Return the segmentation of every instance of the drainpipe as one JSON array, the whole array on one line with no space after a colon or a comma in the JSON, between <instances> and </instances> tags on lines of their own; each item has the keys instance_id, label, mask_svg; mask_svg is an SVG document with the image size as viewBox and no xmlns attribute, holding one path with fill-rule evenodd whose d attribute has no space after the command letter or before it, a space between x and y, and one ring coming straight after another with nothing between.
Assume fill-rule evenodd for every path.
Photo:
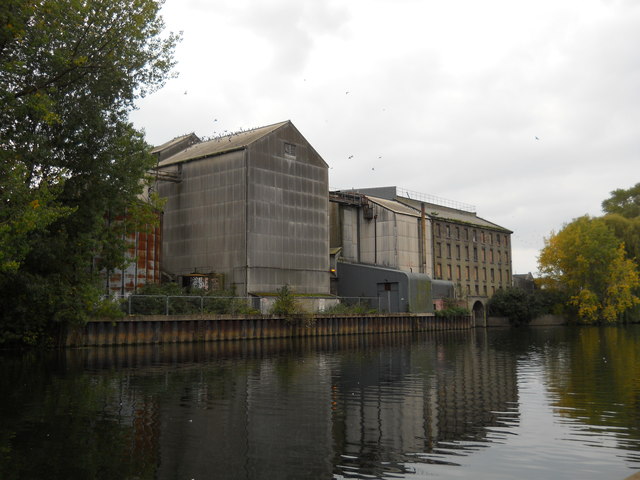
<instances>
[{"instance_id":1,"label":"drainpipe","mask_svg":"<svg viewBox=\"0 0 640 480\"><path fill-rule=\"evenodd\" d=\"M361 227L360 223L361 207L358 207L356 211L357 215L357 223L356 227L357 231L357 262L360 263L361 261L361 247L360 243L361 239L361 232L360 234Z\"/></svg>"},{"instance_id":2,"label":"drainpipe","mask_svg":"<svg viewBox=\"0 0 640 480\"><path fill-rule=\"evenodd\" d=\"M377 265L377 215L374 215L374 264Z\"/></svg>"},{"instance_id":3,"label":"drainpipe","mask_svg":"<svg viewBox=\"0 0 640 480\"><path fill-rule=\"evenodd\" d=\"M244 276L245 284L245 291L244 295L248 296L249 292L248 287L248 272L249 268L248 263L248 251L249 231L248 233L249 222L248 217L249 219L249 176L248 153L248 148L245 148L243 153L245 166L245 215L244 223L245 231L245 256L244 254L245 262Z\"/></svg>"},{"instance_id":4,"label":"drainpipe","mask_svg":"<svg viewBox=\"0 0 640 480\"><path fill-rule=\"evenodd\" d=\"M421 273L427 273L427 254L426 247L427 249L426 240L426 218L425 203L421 202L421 233L420 237L421 239L422 255L420 269Z\"/></svg>"}]
</instances>

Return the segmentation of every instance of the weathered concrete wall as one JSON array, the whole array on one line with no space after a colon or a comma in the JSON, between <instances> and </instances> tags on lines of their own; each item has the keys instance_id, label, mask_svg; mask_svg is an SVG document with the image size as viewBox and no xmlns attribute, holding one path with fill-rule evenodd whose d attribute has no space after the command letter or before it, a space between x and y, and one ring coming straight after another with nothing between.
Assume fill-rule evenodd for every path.
<instances>
[{"instance_id":1,"label":"weathered concrete wall","mask_svg":"<svg viewBox=\"0 0 640 480\"><path fill-rule=\"evenodd\" d=\"M73 347L111 345L123 345L252 339L284 338L375 333L410 332L468 329L473 327L472 317L438 318L428 314L376 314L364 316L359 315L345 316L310 316L306 318L292 320L280 317L247 316L235 317L224 315L147 316L131 317L119 321L106 320L89 321L85 326L67 332L60 340L60 346Z\"/></svg>"}]
</instances>

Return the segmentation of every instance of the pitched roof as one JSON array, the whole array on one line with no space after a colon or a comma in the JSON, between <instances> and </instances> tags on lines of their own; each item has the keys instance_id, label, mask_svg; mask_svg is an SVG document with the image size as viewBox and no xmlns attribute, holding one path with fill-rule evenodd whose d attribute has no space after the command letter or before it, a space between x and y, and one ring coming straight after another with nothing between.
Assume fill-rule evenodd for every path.
<instances>
[{"instance_id":1,"label":"pitched roof","mask_svg":"<svg viewBox=\"0 0 640 480\"><path fill-rule=\"evenodd\" d=\"M420 217L421 213L415 209L411 207L405 205L395 200L390 200L371 196L367 195L366 198L372 202L381 206L386 209L391 211L395 213L416 217Z\"/></svg>"},{"instance_id":2,"label":"pitched roof","mask_svg":"<svg viewBox=\"0 0 640 480\"><path fill-rule=\"evenodd\" d=\"M157 153L169 148L176 144L192 135L194 135L193 133L189 133L189 134L182 135L177 137L162 144L154 147L151 151L151 153Z\"/></svg>"},{"instance_id":3,"label":"pitched roof","mask_svg":"<svg viewBox=\"0 0 640 480\"><path fill-rule=\"evenodd\" d=\"M279 123L250 130L232 133L193 145L160 162L158 166L161 167L172 165L192 160L218 155L232 151L246 148L247 146L290 122L289 120Z\"/></svg>"},{"instance_id":4,"label":"pitched roof","mask_svg":"<svg viewBox=\"0 0 640 480\"><path fill-rule=\"evenodd\" d=\"M510 230L477 216L475 213L448 207L438 205L425 202L425 212L428 217L445 221L449 221L459 223L464 223L481 227L512 233ZM409 199L399 197L397 200L403 204L410 205L417 209L421 209L421 202Z\"/></svg>"}]
</instances>

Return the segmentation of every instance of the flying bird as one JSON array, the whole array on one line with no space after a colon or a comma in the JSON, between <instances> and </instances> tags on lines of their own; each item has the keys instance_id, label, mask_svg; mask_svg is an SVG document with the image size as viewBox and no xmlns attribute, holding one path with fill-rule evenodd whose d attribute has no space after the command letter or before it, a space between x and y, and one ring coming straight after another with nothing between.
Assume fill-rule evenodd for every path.
<instances>
[{"instance_id":1,"label":"flying bird","mask_svg":"<svg viewBox=\"0 0 640 480\"><path fill-rule=\"evenodd\" d=\"M349 159L353 158L353 155L351 155L347 158Z\"/></svg>"},{"instance_id":2,"label":"flying bird","mask_svg":"<svg viewBox=\"0 0 640 480\"><path fill-rule=\"evenodd\" d=\"M538 140L539 140L539 137L535 136L535 139Z\"/></svg>"}]
</instances>

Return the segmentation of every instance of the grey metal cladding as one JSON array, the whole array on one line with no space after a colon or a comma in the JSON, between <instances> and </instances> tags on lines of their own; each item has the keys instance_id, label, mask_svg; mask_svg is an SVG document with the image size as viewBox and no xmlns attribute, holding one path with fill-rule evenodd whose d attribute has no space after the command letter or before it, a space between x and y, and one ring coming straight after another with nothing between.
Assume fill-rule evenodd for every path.
<instances>
[{"instance_id":1,"label":"grey metal cladding","mask_svg":"<svg viewBox=\"0 0 640 480\"><path fill-rule=\"evenodd\" d=\"M195 145L161 162L160 168L182 166L182 183L160 183L159 193L168 200L165 207L163 252L165 269L174 274L189 273L195 271L224 273L239 294L273 292L287 283L298 293L329 293L328 166L290 121L232 135L225 145L216 140Z\"/></svg>"}]
</instances>

